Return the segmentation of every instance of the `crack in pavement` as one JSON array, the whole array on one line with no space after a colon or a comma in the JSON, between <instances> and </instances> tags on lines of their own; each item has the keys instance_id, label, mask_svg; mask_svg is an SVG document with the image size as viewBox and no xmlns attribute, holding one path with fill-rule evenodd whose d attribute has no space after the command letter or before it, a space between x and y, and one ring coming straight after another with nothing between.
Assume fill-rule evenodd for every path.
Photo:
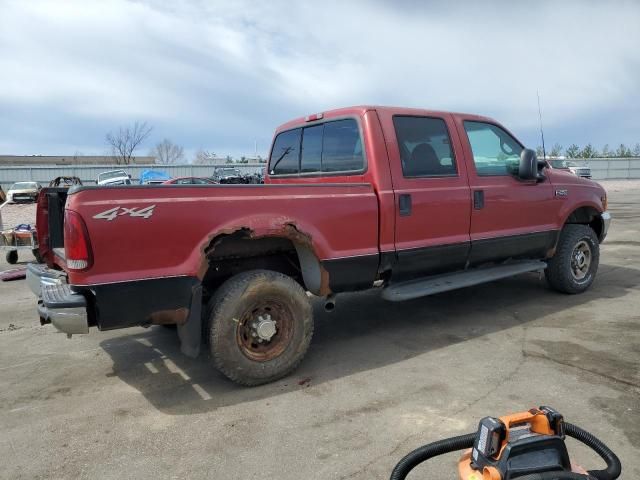
<instances>
[{"instance_id":1,"label":"crack in pavement","mask_svg":"<svg viewBox=\"0 0 640 480\"><path fill-rule=\"evenodd\" d=\"M550 361L550 362L565 366L572 367L584 372L590 373L609 380L627 385L636 388L640 388L640 385L631 381L588 369L584 367L567 362L562 361L537 352L529 351L523 351L523 355L527 357L540 359Z\"/></svg>"},{"instance_id":2,"label":"crack in pavement","mask_svg":"<svg viewBox=\"0 0 640 480\"><path fill-rule=\"evenodd\" d=\"M498 383L494 385L471 402L452 413L451 417L455 417L476 405L494 392L499 389L516 375L526 361L525 349L527 333L527 328L516 312L509 312L515 319L519 321L522 329L521 352L521 357L514 369L502 378ZM367 471L370 467L382 459L393 456L412 438L420 436L423 432L417 432L409 435L399 442L391 451L376 458L370 461L355 471L348 475L341 476L339 480L344 480L352 478Z\"/></svg>"}]
</instances>

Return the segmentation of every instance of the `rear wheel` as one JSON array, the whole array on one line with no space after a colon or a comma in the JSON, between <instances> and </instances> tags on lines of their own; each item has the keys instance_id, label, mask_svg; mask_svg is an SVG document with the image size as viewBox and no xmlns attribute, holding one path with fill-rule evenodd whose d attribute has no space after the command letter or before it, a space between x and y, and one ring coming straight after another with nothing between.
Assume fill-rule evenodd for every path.
<instances>
[{"instance_id":1,"label":"rear wheel","mask_svg":"<svg viewBox=\"0 0 640 480\"><path fill-rule=\"evenodd\" d=\"M545 271L546 277L551 287L560 292L572 294L581 293L589 288L595 278L599 263L599 244L596 234L590 227L584 225L570 224L563 227L555 254L548 262L548 267Z\"/></svg>"},{"instance_id":2,"label":"rear wheel","mask_svg":"<svg viewBox=\"0 0 640 480\"><path fill-rule=\"evenodd\" d=\"M226 281L216 292L209 304L209 347L216 367L231 380L243 385L252 386L274 381L288 374L296 368L306 353L313 333L313 322L311 305L303 288L291 278L278 272L263 270L255 270L239 274Z\"/></svg>"}]
</instances>

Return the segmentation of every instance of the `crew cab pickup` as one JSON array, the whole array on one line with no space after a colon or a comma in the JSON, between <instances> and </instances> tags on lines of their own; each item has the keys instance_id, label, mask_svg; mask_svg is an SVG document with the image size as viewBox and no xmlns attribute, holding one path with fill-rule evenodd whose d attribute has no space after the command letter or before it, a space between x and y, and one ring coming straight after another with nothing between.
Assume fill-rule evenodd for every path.
<instances>
[{"instance_id":1,"label":"crew cab pickup","mask_svg":"<svg viewBox=\"0 0 640 480\"><path fill-rule=\"evenodd\" d=\"M605 191L599 184L547 166L496 121L482 116L403 108L361 106L328 111L289 121L275 131L264 185L175 185L45 188L38 198L37 224L41 254L47 265L29 265L28 282L38 298L39 318L69 335L87 333L92 326L102 330L159 324L176 324L183 353L195 357L205 344L215 366L232 380L247 386L276 380L294 370L306 352L314 329L309 293L324 298L326 309L334 308L336 293L378 288L385 300L400 301L528 272L544 271L552 289L568 293L581 293L593 283L599 263L599 245L605 238L610 222Z\"/></svg>"}]
</instances>

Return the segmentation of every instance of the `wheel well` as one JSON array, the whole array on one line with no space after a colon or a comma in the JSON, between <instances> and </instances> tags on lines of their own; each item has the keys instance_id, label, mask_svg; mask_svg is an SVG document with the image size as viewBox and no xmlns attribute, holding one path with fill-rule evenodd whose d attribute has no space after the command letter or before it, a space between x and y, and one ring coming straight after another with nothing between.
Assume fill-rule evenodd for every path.
<instances>
[{"instance_id":1,"label":"wheel well","mask_svg":"<svg viewBox=\"0 0 640 480\"><path fill-rule=\"evenodd\" d=\"M215 290L220 284L233 275L247 270L262 269L277 271L293 278L302 284L302 278L300 264L294 244L291 240L279 237L270 237L252 238L248 230L240 230L233 233L216 237L206 252L208 268L203 278L202 283L207 290Z\"/></svg>"},{"instance_id":2,"label":"wheel well","mask_svg":"<svg viewBox=\"0 0 640 480\"><path fill-rule=\"evenodd\" d=\"M572 212L567 219L566 224L582 224L590 226L594 231L599 239L601 238L603 227L599 212L594 207L580 207Z\"/></svg>"}]
</instances>

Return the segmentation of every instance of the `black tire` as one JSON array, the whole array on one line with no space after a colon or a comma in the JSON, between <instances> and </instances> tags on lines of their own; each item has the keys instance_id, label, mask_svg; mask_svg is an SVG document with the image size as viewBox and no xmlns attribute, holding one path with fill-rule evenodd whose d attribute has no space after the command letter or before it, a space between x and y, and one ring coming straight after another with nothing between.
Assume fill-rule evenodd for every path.
<instances>
[{"instance_id":1,"label":"black tire","mask_svg":"<svg viewBox=\"0 0 640 480\"><path fill-rule=\"evenodd\" d=\"M283 377L293 371L302 360L309 346L313 332L313 318L311 305L305 291L295 280L278 272L266 270L254 270L235 275L220 286L209 302L208 313L209 347L215 366L232 381L249 387L271 382Z\"/></svg>"},{"instance_id":2,"label":"black tire","mask_svg":"<svg viewBox=\"0 0 640 480\"><path fill-rule=\"evenodd\" d=\"M18 260L18 254L17 250L12 250L8 252L7 251L6 258L7 263L12 264L16 264Z\"/></svg>"},{"instance_id":3,"label":"black tire","mask_svg":"<svg viewBox=\"0 0 640 480\"><path fill-rule=\"evenodd\" d=\"M597 272L599 261L599 243L595 232L588 226L576 224L567 224L563 229L560 235L555 254L548 262L548 268L544 271L548 282L553 289L563 293L574 294L581 293L587 290L593 282ZM586 259L588 251L588 265Z\"/></svg>"}]
</instances>

